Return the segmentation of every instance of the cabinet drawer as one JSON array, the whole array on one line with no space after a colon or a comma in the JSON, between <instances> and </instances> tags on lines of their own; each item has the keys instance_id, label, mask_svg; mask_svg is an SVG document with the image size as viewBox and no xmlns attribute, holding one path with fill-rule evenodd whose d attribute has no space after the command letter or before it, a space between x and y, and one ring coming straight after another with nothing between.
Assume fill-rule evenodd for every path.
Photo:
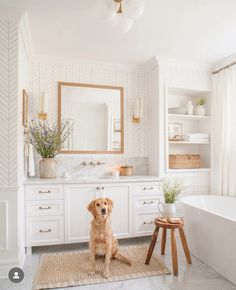
<instances>
[{"instance_id":1,"label":"cabinet drawer","mask_svg":"<svg viewBox=\"0 0 236 290\"><path fill-rule=\"evenodd\" d=\"M29 246L38 246L42 245L59 244L64 242L64 235L63 216L54 216L52 217L28 217L26 220L26 245Z\"/></svg>"},{"instance_id":2,"label":"cabinet drawer","mask_svg":"<svg viewBox=\"0 0 236 290\"><path fill-rule=\"evenodd\" d=\"M54 199L63 199L63 186L59 185L41 185L39 186L27 186L25 189L26 200L35 200Z\"/></svg>"},{"instance_id":3,"label":"cabinet drawer","mask_svg":"<svg viewBox=\"0 0 236 290\"><path fill-rule=\"evenodd\" d=\"M63 200L44 200L40 201L27 201L26 204L26 216L44 216L59 215L63 215Z\"/></svg>"},{"instance_id":4,"label":"cabinet drawer","mask_svg":"<svg viewBox=\"0 0 236 290\"><path fill-rule=\"evenodd\" d=\"M144 184L142 185L137 185L135 188L135 193L138 194L155 194L160 193L160 185L158 184Z\"/></svg>"},{"instance_id":5,"label":"cabinet drawer","mask_svg":"<svg viewBox=\"0 0 236 290\"><path fill-rule=\"evenodd\" d=\"M135 206L137 210L146 210L150 209L158 211L158 204L161 200L162 202L162 196L160 195L146 196L142 195L135 198Z\"/></svg>"},{"instance_id":6,"label":"cabinet drawer","mask_svg":"<svg viewBox=\"0 0 236 290\"><path fill-rule=\"evenodd\" d=\"M142 235L148 235L153 233L155 227L154 223L154 219L158 217L158 213L157 212L155 213L142 213L136 214L135 221L135 234Z\"/></svg>"}]
</instances>

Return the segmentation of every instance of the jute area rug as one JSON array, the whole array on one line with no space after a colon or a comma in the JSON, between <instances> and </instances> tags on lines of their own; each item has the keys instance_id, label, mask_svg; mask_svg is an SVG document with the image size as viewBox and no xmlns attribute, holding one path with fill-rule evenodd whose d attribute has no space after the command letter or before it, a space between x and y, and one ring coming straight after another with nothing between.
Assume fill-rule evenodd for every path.
<instances>
[{"instance_id":1,"label":"jute area rug","mask_svg":"<svg viewBox=\"0 0 236 290\"><path fill-rule=\"evenodd\" d=\"M137 278L168 274L170 273L167 267L154 255L152 257L149 265L145 265L145 260L148 248L148 245L140 245L138 246L126 246L120 247L121 251L126 253L132 259L132 266L127 265L117 260L112 260L110 264L110 271L111 275L109 279L105 279L102 275L104 268L104 258L98 258L96 262L96 273L93 277L89 275L90 268L89 257L89 252L88 250L76 252L68 252L44 254L42 255L37 273L34 283L34 289L48 289L91 284L100 283L111 282Z\"/></svg>"}]
</instances>

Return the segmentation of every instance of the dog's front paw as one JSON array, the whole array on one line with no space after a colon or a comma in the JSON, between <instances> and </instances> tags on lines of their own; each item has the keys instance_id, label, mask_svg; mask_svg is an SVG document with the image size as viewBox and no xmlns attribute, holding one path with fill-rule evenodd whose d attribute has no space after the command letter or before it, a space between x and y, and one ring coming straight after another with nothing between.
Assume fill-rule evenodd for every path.
<instances>
[{"instance_id":1,"label":"dog's front paw","mask_svg":"<svg viewBox=\"0 0 236 290\"><path fill-rule=\"evenodd\" d=\"M107 279L110 277L110 272L106 270L105 272L104 270L103 277Z\"/></svg>"},{"instance_id":2,"label":"dog's front paw","mask_svg":"<svg viewBox=\"0 0 236 290\"><path fill-rule=\"evenodd\" d=\"M90 276L94 276L96 274L95 271L91 271L87 274Z\"/></svg>"}]
</instances>

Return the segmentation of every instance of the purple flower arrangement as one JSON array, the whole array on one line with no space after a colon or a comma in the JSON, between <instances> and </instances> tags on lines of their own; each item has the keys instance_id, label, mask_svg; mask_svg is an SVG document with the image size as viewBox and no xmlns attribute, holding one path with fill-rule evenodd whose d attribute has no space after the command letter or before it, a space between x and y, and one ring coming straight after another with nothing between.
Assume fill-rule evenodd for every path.
<instances>
[{"instance_id":1,"label":"purple flower arrangement","mask_svg":"<svg viewBox=\"0 0 236 290\"><path fill-rule=\"evenodd\" d=\"M67 123L64 123L61 128L58 128L58 127L55 123L51 125L46 121L36 120L32 120L29 126L30 139L30 143L34 146L35 150L40 154L42 158L54 158L57 154L59 149L63 144L65 141L69 136L71 131L71 127L69 127Z\"/></svg>"}]
</instances>

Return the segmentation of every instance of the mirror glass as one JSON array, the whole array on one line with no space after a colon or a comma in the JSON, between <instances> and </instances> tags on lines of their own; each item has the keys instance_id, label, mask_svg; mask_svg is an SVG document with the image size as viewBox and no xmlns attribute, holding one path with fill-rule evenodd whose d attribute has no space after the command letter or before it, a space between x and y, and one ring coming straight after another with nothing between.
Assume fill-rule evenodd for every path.
<instances>
[{"instance_id":1,"label":"mirror glass","mask_svg":"<svg viewBox=\"0 0 236 290\"><path fill-rule=\"evenodd\" d=\"M123 153L123 88L119 87L73 83L60 82L58 85L58 104L59 128L65 122L71 129L71 133L61 149L61 153Z\"/></svg>"}]
</instances>

